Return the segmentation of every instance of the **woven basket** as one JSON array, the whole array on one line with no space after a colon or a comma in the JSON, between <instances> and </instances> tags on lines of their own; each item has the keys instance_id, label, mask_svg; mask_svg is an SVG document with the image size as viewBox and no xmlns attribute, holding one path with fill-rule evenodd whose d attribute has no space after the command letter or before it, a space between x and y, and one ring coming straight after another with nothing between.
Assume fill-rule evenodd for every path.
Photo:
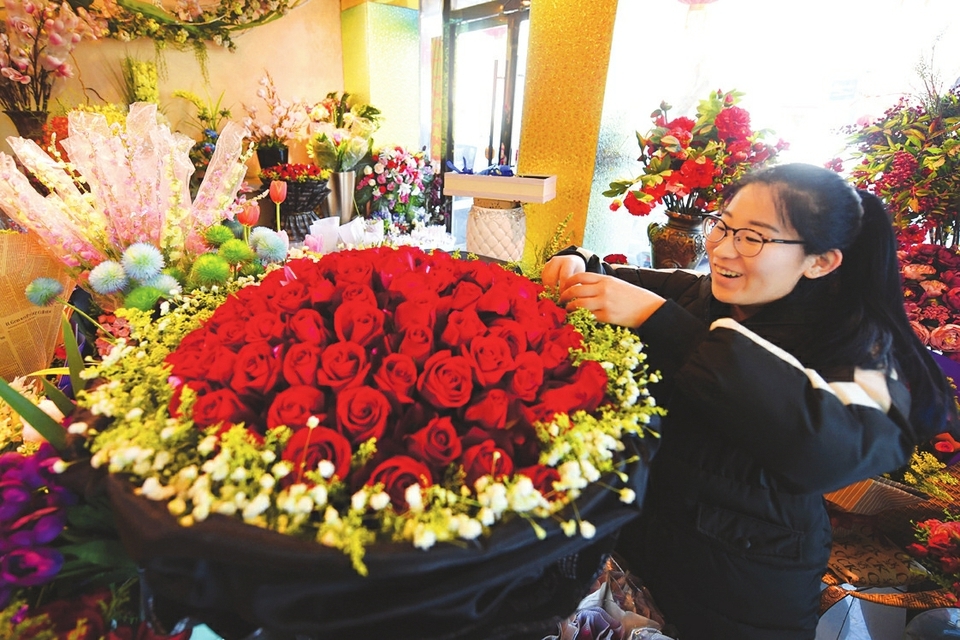
<instances>
[{"instance_id":1,"label":"woven basket","mask_svg":"<svg viewBox=\"0 0 960 640\"><path fill-rule=\"evenodd\" d=\"M280 205L281 215L288 215L306 212L315 212L322 203L330 191L327 187L327 181L309 181L305 182L288 182L286 198Z\"/></svg>"}]
</instances>

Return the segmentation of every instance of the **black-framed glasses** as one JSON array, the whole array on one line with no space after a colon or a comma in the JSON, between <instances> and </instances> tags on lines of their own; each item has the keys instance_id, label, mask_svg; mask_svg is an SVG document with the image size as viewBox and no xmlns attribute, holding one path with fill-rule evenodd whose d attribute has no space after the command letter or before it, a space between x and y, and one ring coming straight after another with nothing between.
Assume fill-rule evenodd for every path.
<instances>
[{"instance_id":1,"label":"black-framed glasses","mask_svg":"<svg viewBox=\"0 0 960 640\"><path fill-rule=\"evenodd\" d=\"M735 229L726 225L719 216L705 215L703 222L703 230L706 241L713 243L720 243L729 232L733 234L735 248L742 257L753 257L759 254L766 243L787 244L804 244L803 240L770 239L763 236L758 232L752 229L746 228Z\"/></svg>"}]
</instances>

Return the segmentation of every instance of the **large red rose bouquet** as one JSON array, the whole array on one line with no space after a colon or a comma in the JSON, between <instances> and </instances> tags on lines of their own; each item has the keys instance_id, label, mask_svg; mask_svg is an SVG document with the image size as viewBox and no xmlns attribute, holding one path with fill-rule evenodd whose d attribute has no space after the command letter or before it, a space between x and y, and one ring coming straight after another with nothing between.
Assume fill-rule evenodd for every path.
<instances>
[{"instance_id":1,"label":"large red rose bouquet","mask_svg":"<svg viewBox=\"0 0 960 640\"><path fill-rule=\"evenodd\" d=\"M779 152L788 146L782 140L773 145L764 141L767 131L752 129L749 112L737 105L742 93L715 91L699 103L695 117L669 117L670 105L664 102L651 115L655 127L645 135L636 134L641 152L638 160L643 166L642 173L634 178L610 183L610 189L602 195L615 198L610 208L615 211L624 205L632 215L648 215L656 205L663 204L669 212L692 216L716 210L723 187L738 179L753 167L773 161Z\"/></svg>"},{"instance_id":2,"label":"large red rose bouquet","mask_svg":"<svg viewBox=\"0 0 960 640\"><path fill-rule=\"evenodd\" d=\"M953 249L931 244L920 244L911 246L899 252L904 298L907 315L917 335L924 344L960 363L960 253Z\"/></svg>"},{"instance_id":3,"label":"large red rose bouquet","mask_svg":"<svg viewBox=\"0 0 960 640\"><path fill-rule=\"evenodd\" d=\"M907 547L907 551L921 563L929 572L933 580L949 591L949 596L955 604L960 596L960 521L956 513L947 513L942 519L929 519L916 523L916 542Z\"/></svg>"},{"instance_id":4,"label":"large red rose bouquet","mask_svg":"<svg viewBox=\"0 0 960 640\"><path fill-rule=\"evenodd\" d=\"M160 318L126 309L132 332L90 373L104 382L81 394L80 405L112 422L90 429L91 465L130 475L140 495L162 502L186 526L218 514L239 518L246 523L312 539L348 553L362 573L364 547L378 540L406 540L425 550L439 541L471 540L485 534L498 521L522 516L538 531L537 519L556 514L602 477L622 473L624 442L661 412L649 395L640 342L628 331L599 326L588 313L568 314L544 295L542 287L497 265L404 247L350 251L293 260L235 291L203 291L163 308ZM570 516L562 525L567 535L592 536L592 523ZM633 493L624 487L620 497L630 502Z\"/></svg>"}]
</instances>

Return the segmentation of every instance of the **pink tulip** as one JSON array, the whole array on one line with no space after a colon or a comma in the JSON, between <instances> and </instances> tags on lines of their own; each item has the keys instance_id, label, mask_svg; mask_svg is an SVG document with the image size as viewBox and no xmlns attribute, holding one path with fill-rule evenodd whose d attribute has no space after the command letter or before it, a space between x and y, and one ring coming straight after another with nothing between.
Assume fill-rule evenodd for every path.
<instances>
[{"instance_id":1,"label":"pink tulip","mask_svg":"<svg viewBox=\"0 0 960 640\"><path fill-rule=\"evenodd\" d=\"M237 214L237 220L240 224L253 227L259 221L260 209L258 202L248 202L244 207L241 212Z\"/></svg>"}]
</instances>

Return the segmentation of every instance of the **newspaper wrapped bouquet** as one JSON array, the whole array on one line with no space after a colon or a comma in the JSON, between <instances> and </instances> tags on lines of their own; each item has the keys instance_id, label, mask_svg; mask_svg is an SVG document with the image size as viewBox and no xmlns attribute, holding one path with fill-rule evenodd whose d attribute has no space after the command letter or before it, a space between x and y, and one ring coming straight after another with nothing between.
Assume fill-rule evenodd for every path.
<instances>
[{"instance_id":1,"label":"newspaper wrapped bouquet","mask_svg":"<svg viewBox=\"0 0 960 640\"><path fill-rule=\"evenodd\" d=\"M534 283L497 265L406 247L382 247L289 260L266 275L163 303L158 315L122 308L132 331L85 376L97 382L79 395L80 411L69 431L84 434L92 468L103 475L127 551L142 566L160 616L200 618L226 637L241 637L256 628L323 637L346 631L366 637L387 625L395 637L486 637L494 626L539 624L546 631L577 605L621 525L638 514L635 497L645 489L645 446L638 440L662 412L650 396L641 344L627 331L597 325L585 311L569 316Z\"/></svg>"}]
</instances>

